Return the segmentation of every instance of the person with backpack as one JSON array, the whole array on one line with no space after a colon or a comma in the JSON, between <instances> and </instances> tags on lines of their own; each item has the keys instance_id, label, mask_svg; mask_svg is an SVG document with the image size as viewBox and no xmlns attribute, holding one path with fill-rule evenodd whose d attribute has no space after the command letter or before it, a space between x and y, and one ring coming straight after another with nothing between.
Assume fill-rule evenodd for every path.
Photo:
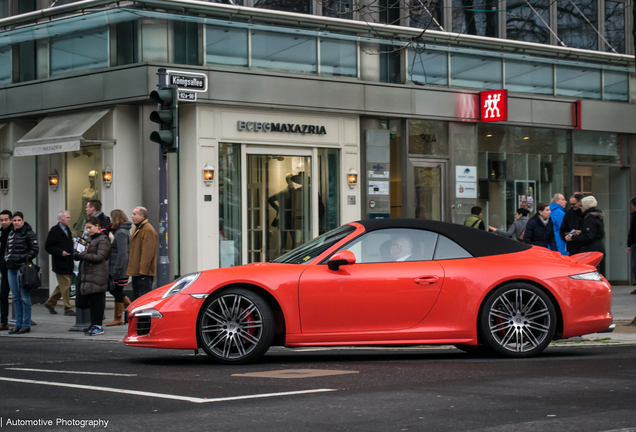
<instances>
[{"instance_id":1,"label":"person with backpack","mask_svg":"<svg viewBox=\"0 0 636 432\"><path fill-rule=\"evenodd\" d=\"M481 218L482 210L481 206L475 206L471 208L471 214L466 220L464 224L466 226L483 230L486 230L485 224Z\"/></svg>"},{"instance_id":2,"label":"person with backpack","mask_svg":"<svg viewBox=\"0 0 636 432\"><path fill-rule=\"evenodd\" d=\"M537 206L537 212L527 223L523 239L524 243L549 248L553 251L558 251L553 227L553 223L550 217L551 211L549 205L544 203L539 203Z\"/></svg>"},{"instance_id":3,"label":"person with backpack","mask_svg":"<svg viewBox=\"0 0 636 432\"><path fill-rule=\"evenodd\" d=\"M529 211L525 208L518 208L515 213L515 222L511 225L507 231L503 231L495 228L489 225L489 230L493 232L498 235L518 240L518 241L523 242L526 227L528 220L527 216Z\"/></svg>"}]
</instances>

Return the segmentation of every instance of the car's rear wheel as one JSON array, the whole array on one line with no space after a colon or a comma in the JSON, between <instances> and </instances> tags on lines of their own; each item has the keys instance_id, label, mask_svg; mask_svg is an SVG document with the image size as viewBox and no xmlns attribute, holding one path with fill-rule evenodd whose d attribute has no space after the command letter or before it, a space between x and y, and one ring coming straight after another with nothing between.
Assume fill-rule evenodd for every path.
<instances>
[{"instance_id":1,"label":"car's rear wheel","mask_svg":"<svg viewBox=\"0 0 636 432\"><path fill-rule=\"evenodd\" d=\"M552 300L538 287L525 283L515 283L497 288L486 298L479 319L481 341L498 353L510 357L529 357L539 354L547 347L554 336L556 325L556 311Z\"/></svg>"},{"instance_id":2,"label":"car's rear wheel","mask_svg":"<svg viewBox=\"0 0 636 432\"><path fill-rule=\"evenodd\" d=\"M216 361L225 364L240 364L256 361L264 355L272 344L275 334L275 318L269 305L262 297L248 290L240 288L232 288L215 293L206 300L200 314L197 329L200 343L206 354Z\"/></svg>"}]
</instances>

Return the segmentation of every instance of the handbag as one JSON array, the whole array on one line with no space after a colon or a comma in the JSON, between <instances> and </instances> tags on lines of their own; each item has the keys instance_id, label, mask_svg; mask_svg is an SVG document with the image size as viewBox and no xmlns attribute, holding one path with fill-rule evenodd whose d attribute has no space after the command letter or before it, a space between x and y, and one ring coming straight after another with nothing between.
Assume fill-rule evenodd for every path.
<instances>
[{"instance_id":1,"label":"handbag","mask_svg":"<svg viewBox=\"0 0 636 432\"><path fill-rule=\"evenodd\" d=\"M41 273L40 267L27 260L20 268L19 270L21 278L20 279L20 288L24 289L28 291L39 288L41 285L40 273Z\"/></svg>"}]
</instances>

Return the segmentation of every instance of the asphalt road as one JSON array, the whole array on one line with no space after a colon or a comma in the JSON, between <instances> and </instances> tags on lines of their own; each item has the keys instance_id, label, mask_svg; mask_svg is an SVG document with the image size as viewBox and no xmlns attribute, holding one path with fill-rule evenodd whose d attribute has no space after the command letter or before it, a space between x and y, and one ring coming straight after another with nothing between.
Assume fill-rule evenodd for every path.
<instances>
[{"instance_id":1,"label":"asphalt road","mask_svg":"<svg viewBox=\"0 0 636 432\"><path fill-rule=\"evenodd\" d=\"M292 350L273 348L261 363L244 366L224 366L213 364L202 354L195 356L192 352L132 348L116 342L91 340L44 340L20 338L3 338L0 342L0 411L2 430L75 431L91 430L140 431L170 430L189 431L530 431L585 431L636 430L636 346L551 347L539 358L520 360L474 357L452 348L352 349L320 349ZM82 420L102 421L95 427L80 424ZM45 425L31 426L24 421L41 421Z\"/></svg>"}]
</instances>

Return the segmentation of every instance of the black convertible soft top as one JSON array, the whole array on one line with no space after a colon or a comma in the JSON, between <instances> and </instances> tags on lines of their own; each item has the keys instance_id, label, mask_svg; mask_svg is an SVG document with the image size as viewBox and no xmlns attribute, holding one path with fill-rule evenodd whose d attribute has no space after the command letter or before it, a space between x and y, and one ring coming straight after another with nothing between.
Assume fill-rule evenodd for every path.
<instances>
[{"instance_id":1,"label":"black convertible soft top","mask_svg":"<svg viewBox=\"0 0 636 432\"><path fill-rule=\"evenodd\" d=\"M431 231L445 236L454 241L465 249L475 257L481 257L512 253L524 251L530 249L530 245L511 239L481 230L457 224L427 220L399 218L389 218L385 219L360 220L355 222L365 227L366 232L384 229L393 228L400 228L419 229Z\"/></svg>"}]
</instances>

